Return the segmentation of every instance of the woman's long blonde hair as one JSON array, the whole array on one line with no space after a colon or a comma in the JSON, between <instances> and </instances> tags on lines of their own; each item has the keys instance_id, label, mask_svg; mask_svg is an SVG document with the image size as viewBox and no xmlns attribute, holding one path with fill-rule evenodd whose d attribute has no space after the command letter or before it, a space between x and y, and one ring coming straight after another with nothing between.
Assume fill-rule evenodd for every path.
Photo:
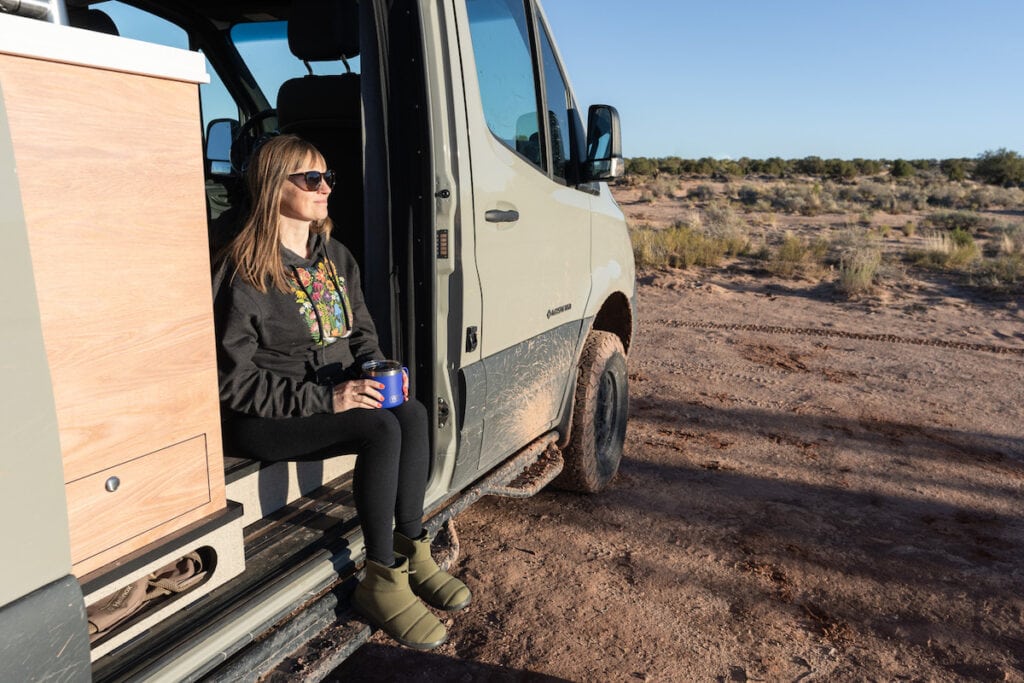
<instances>
[{"instance_id":1,"label":"woman's long blonde hair","mask_svg":"<svg viewBox=\"0 0 1024 683\"><path fill-rule=\"evenodd\" d=\"M233 265L234 273L260 292L268 292L268 281L281 291L288 292L285 269L280 255L281 241L279 217L282 184L288 181L288 175L300 170L312 159L314 163L324 165L324 158L312 144L297 136L288 134L274 137L263 143L254 153L245 174L250 200L250 211L241 230L226 247L226 255ZM332 227L330 218L310 223L311 231L329 238Z\"/></svg>"}]
</instances>

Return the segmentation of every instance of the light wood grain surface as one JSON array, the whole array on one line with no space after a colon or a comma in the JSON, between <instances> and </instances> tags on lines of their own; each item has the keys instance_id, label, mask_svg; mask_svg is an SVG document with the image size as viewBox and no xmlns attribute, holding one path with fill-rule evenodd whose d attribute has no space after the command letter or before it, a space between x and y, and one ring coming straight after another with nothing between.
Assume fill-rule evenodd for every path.
<instances>
[{"instance_id":1,"label":"light wood grain surface","mask_svg":"<svg viewBox=\"0 0 1024 683\"><path fill-rule=\"evenodd\" d=\"M28 229L45 344L52 378L69 499L74 569L79 575L224 506L222 452L220 439L197 85L0 54L0 71ZM162 496L157 506L167 523L153 525L147 495L130 496L130 509L145 517L143 534L126 524L119 542L93 512L93 488L77 482L126 462L145 463L145 477L164 482L182 467L195 468L199 455L170 447L203 435L205 477L194 477L195 492L182 493L176 510ZM209 503L195 507L199 488ZM94 552L103 543L111 543L109 552Z\"/></svg>"}]
</instances>

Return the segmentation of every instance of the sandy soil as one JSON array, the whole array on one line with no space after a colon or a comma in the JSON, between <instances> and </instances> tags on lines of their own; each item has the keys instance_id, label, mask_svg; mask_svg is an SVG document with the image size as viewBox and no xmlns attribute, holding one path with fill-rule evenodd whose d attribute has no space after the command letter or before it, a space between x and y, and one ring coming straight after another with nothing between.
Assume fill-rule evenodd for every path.
<instances>
[{"instance_id":1,"label":"sandy soil","mask_svg":"<svg viewBox=\"0 0 1024 683\"><path fill-rule=\"evenodd\" d=\"M448 617L451 640L432 654L395 647L380 633L333 675L331 680L504 681L786 681L835 680L1024 681L1024 309L1019 301L985 301L949 282L907 279L878 296L852 303L837 299L831 284L775 280L739 264L716 270L641 274L637 337L629 359L631 408L625 453L619 475L602 495L584 496L547 490L528 500L486 498L457 519L463 554L456 570L475 592L471 608Z\"/></svg>"}]
</instances>

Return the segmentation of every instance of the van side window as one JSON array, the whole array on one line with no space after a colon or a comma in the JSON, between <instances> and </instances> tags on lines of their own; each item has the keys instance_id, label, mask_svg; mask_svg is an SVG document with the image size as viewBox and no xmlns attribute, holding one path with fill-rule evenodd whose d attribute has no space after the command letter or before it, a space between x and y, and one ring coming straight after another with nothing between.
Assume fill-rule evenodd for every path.
<instances>
[{"instance_id":1,"label":"van side window","mask_svg":"<svg viewBox=\"0 0 1024 683\"><path fill-rule=\"evenodd\" d=\"M570 162L574 161L572 154L574 130L569 116L575 109L570 92L554 54L546 27L541 26L540 34L546 101L550 131L550 142L552 153L552 172L555 177L564 181L568 180L568 173Z\"/></svg>"},{"instance_id":2,"label":"van side window","mask_svg":"<svg viewBox=\"0 0 1024 683\"><path fill-rule=\"evenodd\" d=\"M528 22L523 0L466 0L484 114L489 128L503 143L543 170L545 166L540 138L536 91Z\"/></svg>"}]
</instances>

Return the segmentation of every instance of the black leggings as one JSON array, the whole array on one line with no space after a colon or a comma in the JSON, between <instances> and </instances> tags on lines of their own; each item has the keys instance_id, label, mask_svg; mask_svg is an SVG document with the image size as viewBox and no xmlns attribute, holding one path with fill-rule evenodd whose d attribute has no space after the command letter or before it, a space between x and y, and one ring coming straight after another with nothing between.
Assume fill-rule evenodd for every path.
<instances>
[{"instance_id":1,"label":"black leggings","mask_svg":"<svg viewBox=\"0 0 1024 683\"><path fill-rule=\"evenodd\" d=\"M400 406L390 409L351 409L341 413L279 419L239 416L224 423L225 451L233 455L267 461L313 461L353 452L357 454L353 485L356 508L363 531L367 557L388 567L394 561L392 525L394 519L396 530L411 539L421 535L424 494L429 467L428 426L426 410L420 402L411 399Z\"/></svg>"}]
</instances>

